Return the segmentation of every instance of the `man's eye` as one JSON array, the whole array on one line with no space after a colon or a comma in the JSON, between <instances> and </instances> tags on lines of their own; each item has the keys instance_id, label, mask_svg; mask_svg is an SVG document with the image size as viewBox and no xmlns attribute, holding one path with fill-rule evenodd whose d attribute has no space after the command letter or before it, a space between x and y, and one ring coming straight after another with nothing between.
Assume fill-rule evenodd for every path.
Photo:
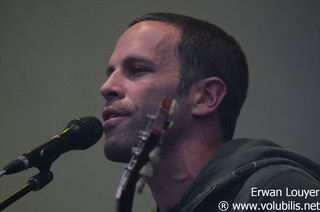
<instances>
[{"instance_id":1,"label":"man's eye","mask_svg":"<svg viewBox=\"0 0 320 212\"><path fill-rule=\"evenodd\" d=\"M137 66L138 67L133 67L130 69L130 73L133 75L139 75L144 74L151 71L149 69L145 67Z\"/></svg>"}]
</instances>

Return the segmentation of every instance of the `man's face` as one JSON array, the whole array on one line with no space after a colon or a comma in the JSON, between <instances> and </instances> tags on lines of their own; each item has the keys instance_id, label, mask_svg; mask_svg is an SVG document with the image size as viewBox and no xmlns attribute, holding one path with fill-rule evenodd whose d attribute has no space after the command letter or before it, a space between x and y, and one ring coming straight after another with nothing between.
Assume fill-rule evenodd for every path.
<instances>
[{"instance_id":1,"label":"man's face","mask_svg":"<svg viewBox=\"0 0 320 212\"><path fill-rule=\"evenodd\" d=\"M108 77L105 83L101 86L100 92L105 99L106 103L103 109L103 124L106 141L104 151L107 158L114 161L124 162L128 162L131 156L131 148L138 143L138 131L144 129L148 122L146 115L155 113L162 99L167 96L174 96L179 82L179 65L175 51L175 47L180 38L179 32L175 27L161 22L151 21L146 21L137 24L129 28L120 38L109 61L108 71Z\"/></svg>"}]
</instances>

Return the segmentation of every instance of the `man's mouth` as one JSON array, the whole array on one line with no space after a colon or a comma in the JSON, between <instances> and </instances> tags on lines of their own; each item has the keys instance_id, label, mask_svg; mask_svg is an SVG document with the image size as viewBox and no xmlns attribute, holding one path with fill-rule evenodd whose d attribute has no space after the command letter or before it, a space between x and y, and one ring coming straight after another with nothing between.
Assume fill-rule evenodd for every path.
<instances>
[{"instance_id":1,"label":"man's mouth","mask_svg":"<svg viewBox=\"0 0 320 212\"><path fill-rule=\"evenodd\" d=\"M113 108L104 108L103 110L102 117L104 121L103 123L103 127L105 128L109 128L117 124L118 124L123 121L123 120L128 118L128 115L125 113Z\"/></svg>"}]
</instances>

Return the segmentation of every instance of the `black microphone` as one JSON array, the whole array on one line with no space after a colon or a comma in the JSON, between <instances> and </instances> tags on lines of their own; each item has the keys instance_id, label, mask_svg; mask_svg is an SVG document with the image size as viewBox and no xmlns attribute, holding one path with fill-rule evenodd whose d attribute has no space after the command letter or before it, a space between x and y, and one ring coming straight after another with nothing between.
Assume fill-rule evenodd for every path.
<instances>
[{"instance_id":1,"label":"black microphone","mask_svg":"<svg viewBox=\"0 0 320 212\"><path fill-rule=\"evenodd\" d=\"M59 134L53 137L48 141L44 143L32 150L24 154L16 159L12 161L0 172L0 176L7 174L11 174L15 173L34 167L38 168L40 171L45 170L49 170L53 162L62 154L68 151L73 150L83 150L87 149L96 143L101 137L103 133L102 123L95 117L84 117L78 119L72 120L63 131Z\"/></svg>"}]
</instances>

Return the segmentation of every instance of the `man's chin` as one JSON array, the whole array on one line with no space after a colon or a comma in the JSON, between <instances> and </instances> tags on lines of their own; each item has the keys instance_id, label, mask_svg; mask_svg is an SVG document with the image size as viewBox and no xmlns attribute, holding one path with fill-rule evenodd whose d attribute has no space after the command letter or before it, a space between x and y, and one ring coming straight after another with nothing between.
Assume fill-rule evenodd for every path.
<instances>
[{"instance_id":1,"label":"man's chin","mask_svg":"<svg viewBox=\"0 0 320 212\"><path fill-rule=\"evenodd\" d=\"M108 160L115 162L126 163L128 163L130 160L132 155L131 152L131 147L122 148L120 147L115 143L113 143L109 141L108 140L105 144L104 149L104 154Z\"/></svg>"}]
</instances>

